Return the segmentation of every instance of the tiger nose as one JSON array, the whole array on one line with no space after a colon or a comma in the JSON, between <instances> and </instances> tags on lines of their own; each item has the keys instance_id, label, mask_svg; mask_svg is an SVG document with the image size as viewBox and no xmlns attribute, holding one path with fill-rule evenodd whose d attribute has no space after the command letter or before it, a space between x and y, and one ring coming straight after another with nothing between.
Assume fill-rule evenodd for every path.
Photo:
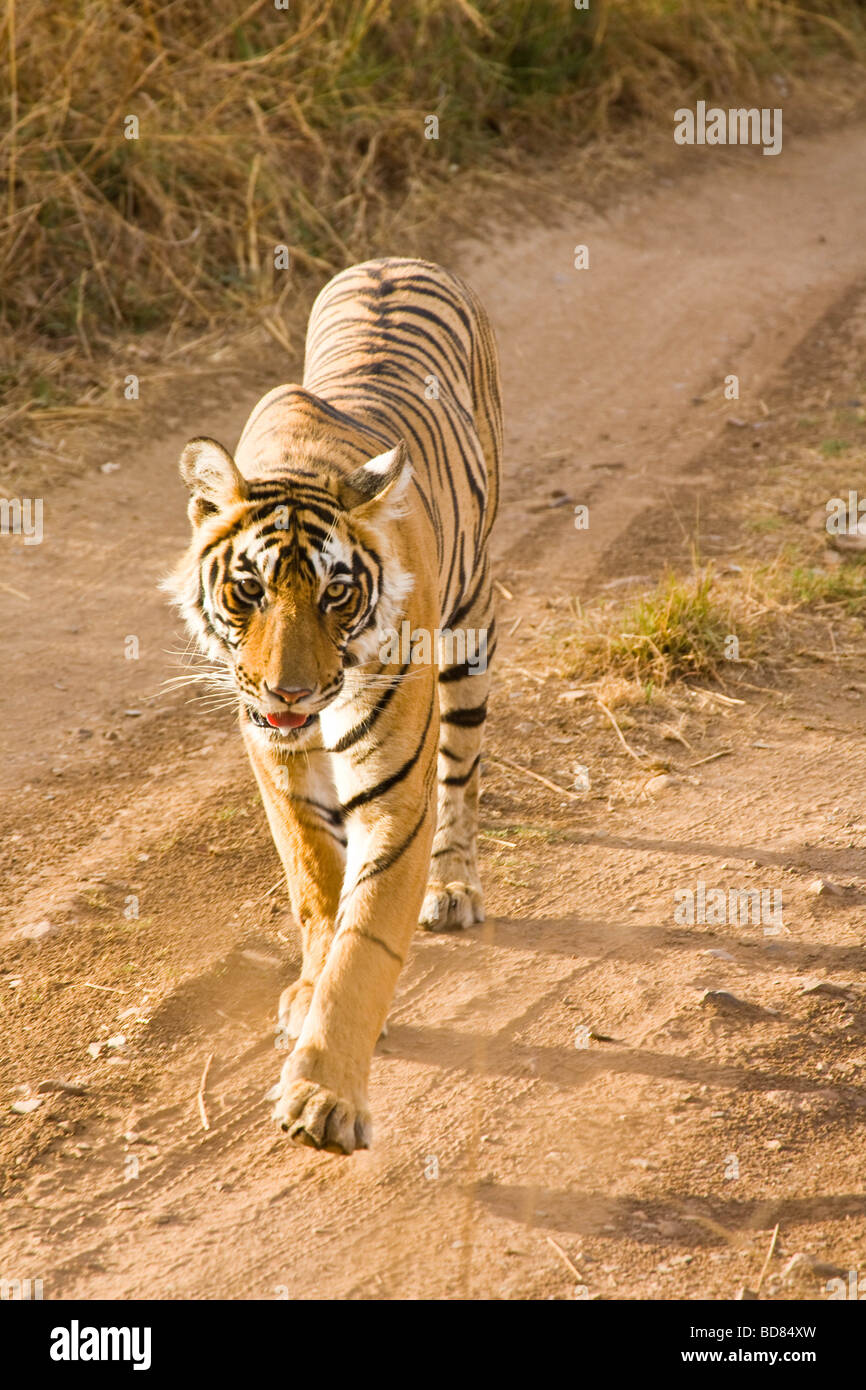
<instances>
[{"instance_id":1,"label":"tiger nose","mask_svg":"<svg viewBox=\"0 0 866 1390\"><path fill-rule=\"evenodd\" d=\"M286 703L290 705L295 703L304 697L308 696L313 692L308 689L298 689L282 687L277 686L272 688L266 687L270 693L279 697Z\"/></svg>"}]
</instances>

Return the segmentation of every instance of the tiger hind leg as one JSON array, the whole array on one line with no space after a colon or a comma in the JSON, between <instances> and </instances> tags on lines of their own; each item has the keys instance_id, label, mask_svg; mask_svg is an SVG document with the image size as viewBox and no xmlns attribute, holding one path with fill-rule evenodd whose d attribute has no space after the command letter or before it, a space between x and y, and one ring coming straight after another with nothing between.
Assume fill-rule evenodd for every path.
<instances>
[{"instance_id":1,"label":"tiger hind leg","mask_svg":"<svg viewBox=\"0 0 866 1390\"><path fill-rule=\"evenodd\" d=\"M423 928L433 931L468 927L484 920L482 891L477 865L477 839L481 749L490 681L488 667L494 639L489 580L462 626L451 634L452 661L440 658L438 689L440 714L437 822L426 894L418 922ZM465 643L460 647L461 632Z\"/></svg>"}]
</instances>

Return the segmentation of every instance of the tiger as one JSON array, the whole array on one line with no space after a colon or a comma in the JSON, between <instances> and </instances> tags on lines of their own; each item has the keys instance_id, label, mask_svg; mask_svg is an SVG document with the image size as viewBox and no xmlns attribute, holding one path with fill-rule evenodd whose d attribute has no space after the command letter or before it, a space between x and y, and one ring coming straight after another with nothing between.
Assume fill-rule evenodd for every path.
<instances>
[{"instance_id":1,"label":"tiger","mask_svg":"<svg viewBox=\"0 0 866 1390\"><path fill-rule=\"evenodd\" d=\"M213 438L195 437L184 447L178 468L189 493L190 546L165 584L217 686L238 699L240 729L285 878L302 948L301 974L279 997L278 1030L288 1054L276 1086L274 1117L293 1142L345 1155L369 1147L373 1133L367 1087L371 1063L417 923L427 930L464 929L485 919L477 856L480 758L496 638L489 540L498 502L502 415L498 350L486 311L474 291L455 274L424 259L380 258L343 269L318 293L308 321L302 384L279 385L257 402L233 455Z\"/></svg>"}]
</instances>

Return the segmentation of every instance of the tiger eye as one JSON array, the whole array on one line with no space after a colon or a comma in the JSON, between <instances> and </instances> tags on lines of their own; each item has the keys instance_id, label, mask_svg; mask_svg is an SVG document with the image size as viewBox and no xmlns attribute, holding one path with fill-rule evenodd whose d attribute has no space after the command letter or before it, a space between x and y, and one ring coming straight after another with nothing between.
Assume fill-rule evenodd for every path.
<instances>
[{"instance_id":1,"label":"tiger eye","mask_svg":"<svg viewBox=\"0 0 866 1390\"><path fill-rule=\"evenodd\" d=\"M261 583L252 576L243 576L234 581L234 587L240 593L242 597L252 600L256 600L262 597L263 591Z\"/></svg>"},{"instance_id":2,"label":"tiger eye","mask_svg":"<svg viewBox=\"0 0 866 1390\"><path fill-rule=\"evenodd\" d=\"M342 581L333 581L325 588L325 597L337 602L346 599L351 591L351 586Z\"/></svg>"}]
</instances>

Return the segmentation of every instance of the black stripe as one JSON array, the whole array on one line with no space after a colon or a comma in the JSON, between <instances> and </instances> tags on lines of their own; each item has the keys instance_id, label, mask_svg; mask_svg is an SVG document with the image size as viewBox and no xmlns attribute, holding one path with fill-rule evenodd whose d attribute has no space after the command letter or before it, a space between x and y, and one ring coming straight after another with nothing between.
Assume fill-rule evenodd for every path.
<instances>
[{"instance_id":1,"label":"black stripe","mask_svg":"<svg viewBox=\"0 0 866 1390\"><path fill-rule=\"evenodd\" d=\"M343 821L340 809L336 806L329 806L318 802L311 798L300 795L291 795L289 799L294 802L300 803L311 807L332 825L336 827L342 827Z\"/></svg>"},{"instance_id":2,"label":"black stripe","mask_svg":"<svg viewBox=\"0 0 866 1390\"><path fill-rule=\"evenodd\" d=\"M485 700L482 704L471 708L453 710L441 715L441 723L465 728L481 726L484 722L487 712L487 701Z\"/></svg>"},{"instance_id":3,"label":"black stripe","mask_svg":"<svg viewBox=\"0 0 866 1390\"><path fill-rule=\"evenodd\" d=\"M476 583L469 597L465 598L461 606L452 613L445 625L448 630L460 625L472 610L487 579L487 561L485 556L484 565Z\"/></svg>"},{"instance_id":4,"label":"black stripe","mask_svg":"<svg viewBox=\"0 0 866 1390\"><path fill-rule=\"evenodd\" d=\"M403 781L418 761L424 746L432 717L434 700L431 699L422 736L414 752L401 767L373 787L358 793L342 806L343 813L346 817L360 807L376 799Z\"/></svg>"},{"instance_id":5,"label":"black stripe","mask_svg":"<svg viewBox=\"0 0 866 1390\"><path fill-rule=\"evenodd\" d=\"M339 753L343 752L356 743L367 734L387 707L399 687L399 681L395 680L394 684L388 687L379 698L370 713L357 725L353 726L329 751ZM400 676L404 675L409 669L408 662L400 667Z\"/></svg>"},{"instance_id":6,"label":"black stripe","mask_svg":"<svg viewBox=\"0 0 866 1390\"><path fill-rule=\"evenodd\" d=\"M439 780L439 785L462 787L466 786L478 767L480 760L480 754L478 754L471 765L470 769L465 774L458 776L450 776Z\"/></svg>"},{"instance_id":7,"label":"black stripe","mask_svg":"<svg viewBox=\"0 0 866 1390\"><path fill-rule=\"evenodd\" d=\"M343 928L334 936L336 941L336 936L355 935L381 947L390 957L398 962L402 965L405 963L403 958L389 946L381 938L358 927L352 927Z\"/></svg>"},{"instance_id":8,"label":"black stripe","mask_svg":"<svg viewBox=\"0 0 866 1390\"><path fill-rule=\"evenodd\" d=\"M353 886L352 892L362 883L387 870L395 864L415 839L429 813L430 808L426 806L411 832L398 847L394 847L368 865Z\"/></svg>"},{"instance_id":9,"label":"black stripe","mask_svg":"<svg viewBox=\"0 0 866 1390\"><path fill-rule=\"evenodd\" d=\"M438 678L439 683L449 683L468 678L473 674L470 670L469 662L467 661L461 664L442 669L439 673Z\"/></svg>"}]
</instances>

